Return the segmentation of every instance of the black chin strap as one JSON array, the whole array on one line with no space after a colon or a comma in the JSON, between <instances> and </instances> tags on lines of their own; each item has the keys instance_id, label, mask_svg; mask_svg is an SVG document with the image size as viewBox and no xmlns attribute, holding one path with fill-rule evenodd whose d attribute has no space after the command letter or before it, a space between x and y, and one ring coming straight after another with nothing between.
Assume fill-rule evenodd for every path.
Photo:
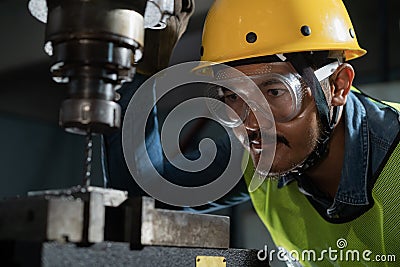
<instances>
[{"instance_id":1,"label":"black chin strap","mask_svg":"<svg viewBox=\"0 0 400 267\"><path fill-rule=\"evenodd\" d=\"M310 88L314 98L322 126L322 131L320 139L316 147L313 151L307 158L301 166L300 166L291 172L300 174L304 173L308 169L320 162L322 159L327 154L329 141L335 125L337 123L339 112L339 107L335 106L333 109L332 120L330 116L329 106L326 99L320 83L314 73L314 70L310 66L311 64L307 60L304 54L300 53L292 53L284 55Z\"/></svg>"}]
</instances>

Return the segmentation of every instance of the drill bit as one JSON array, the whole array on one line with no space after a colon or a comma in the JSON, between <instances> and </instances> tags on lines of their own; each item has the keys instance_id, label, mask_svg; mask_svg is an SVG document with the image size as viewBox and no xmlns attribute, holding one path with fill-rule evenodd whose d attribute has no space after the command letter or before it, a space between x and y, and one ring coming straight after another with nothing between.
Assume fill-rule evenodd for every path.
<instances>
[{"instance_id":1,"label":"drill bit","mask_svg":"<svg viewBox=\"0 0 400 267\"><path fill-rule=\"evenodd\" d=\"M92 163L93 142L92 138L92 134L90 130L88 130L86 136L85 155L84 173L83 186L90 186L91 167Z\"/></svg>"}]
</instances>

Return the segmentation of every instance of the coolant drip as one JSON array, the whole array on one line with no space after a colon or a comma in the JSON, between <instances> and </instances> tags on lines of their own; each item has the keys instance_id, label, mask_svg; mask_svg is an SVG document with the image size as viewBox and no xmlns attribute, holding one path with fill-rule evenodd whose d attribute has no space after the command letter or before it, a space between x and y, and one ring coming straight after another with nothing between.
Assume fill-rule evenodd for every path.
<instances>
[{"instance_id":1,"label":"coolant drip","mask_svg":"<svg viewBox=\"0 0 400 267\"><path fill-rule=\"evenodd\" d=\"M85 155L84 172L83 186L90 186L90 181L92 162L93 142L93 137L91 132L89 130L86 135Z\"/></svg>"}]
</instances>

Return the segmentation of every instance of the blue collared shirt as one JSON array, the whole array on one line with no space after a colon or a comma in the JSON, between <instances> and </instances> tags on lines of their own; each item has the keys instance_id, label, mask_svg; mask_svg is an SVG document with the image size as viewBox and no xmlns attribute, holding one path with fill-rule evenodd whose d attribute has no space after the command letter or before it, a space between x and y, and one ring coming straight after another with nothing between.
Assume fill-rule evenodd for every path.
<instances>
[{"instance_id":1,"label":"blue collared shirt","mask_svg":"<svg viewBox=\"0 0 400 267\"><path fill-rule=\"evenodd\" d=\"M299 177L293 175L289 175L282 177L278 184L280 188L295 180L298 182L299 190L306 195L314 206L320 213L325 218L334 222L342 222L350 220L360 215L367 210L374 203L370 196L373 185L376 179L382 164L399 133L400 125L399 113L390 107L378 102L373 101L364 95L356 92L350 92L347 102L344 108L345 132L345 148L343 166L341 173L341 177L337 193L333 199L314 187L306 175Z\"/></svg>"}]
</instances>

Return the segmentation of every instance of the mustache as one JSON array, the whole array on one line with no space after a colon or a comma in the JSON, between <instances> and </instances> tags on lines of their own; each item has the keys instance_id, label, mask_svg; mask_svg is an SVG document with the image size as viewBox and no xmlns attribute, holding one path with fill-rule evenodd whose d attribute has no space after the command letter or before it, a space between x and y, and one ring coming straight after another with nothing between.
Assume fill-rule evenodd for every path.
<instances>
[{"instance_id":1,"label":"mustache","mask_svg":"<svg viewBox=\"0 0 400 267\"><path fill-rule=\"evenodd\" d=\"M258 141L263 139L261 138L265 138L267 140L273 140L274 136L274 135L267 133L263 133L262 135L261 131L253 131L249 133L248 134L248 138L249 142L254 141L252 140L256 140ZM278 143L282 143L290 148L291 148L289 141L282 135L278 134L276 134L276 142Z\"/></svg>"}]
</instances>

